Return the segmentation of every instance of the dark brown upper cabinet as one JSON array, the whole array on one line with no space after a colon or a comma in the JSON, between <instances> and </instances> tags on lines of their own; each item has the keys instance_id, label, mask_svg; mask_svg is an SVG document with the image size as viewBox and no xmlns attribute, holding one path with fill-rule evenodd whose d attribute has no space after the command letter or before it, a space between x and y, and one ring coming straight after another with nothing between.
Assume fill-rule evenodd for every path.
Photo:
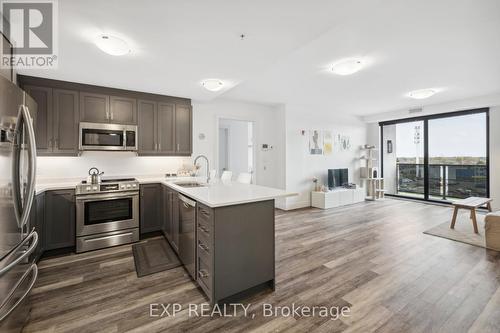
<instances>
[{"instance_id":1,"label":"dark brown upper cabinet","mask_svg":"<svg viewBox=\"0 0 500 333\"><path fill-rule=\"evenodd\" d=\"M157 148L157 131L158 127L157 122L157 114L158 107L157 103L153 101L149 101L139 100L138 103L139 114L138 121L138 150L139 154L146 155L153 155L158 153Z\"/></svg>"},{"instance_id":2,"label":"dark brown upper cabinet","mask_svg":"<svg viewBox=\"0 0 500 333\"><path fill-rule=\"evenodd\" d=\"M140 100L138 109L139 119L138 124L139 146L138 155L190 156L192 152L191 132L192 132L191 126L192 114L191 107L187 105Z\"/></svg>"},{"instance_id":3,"label":"dark brown upper cabinet","mask_svg":"<svg viewBox=\"0 0 500 333\"><path fill-rule=\"evenodd\" d=\"M137 124L137 103L136 99L122 97L110 96L110 109L109 107L110 115L110 121L114 123L125 124Z\"/></svg>"},{"instance_id":4,"label":"dark brown upper cabinet","mask_svg":"<svg viewBox=\"0 0 500 333\"><path fill-rule=\"evenodd\" d=\"M175 116L176 108L175 104L158 103L158 121L157 119L158 127L158 139L157 137L158 145L158 150L162 153L175 154L175 135L176 131Z\"/></svg>"},{"instance_id":5,"label":"dark brown upper cabinet","mask_svg":"<svg viewBox=\"0 0 500 333\"><path fill-rule=\"evenodd\" d=\"M80 92L80 107L81 111L80 116L81 121L89 122L93 122L106 123L110 121L109 102L109 96L105 95L85 92Z\"/></svg>"},{"instance_id":6,"label":"dark brown upper cabinet","mask_svg":"<svg viewBox=\"0 0 500 333\"><path fill-rule=\"evenodd\" d=\"M85 92L80 92L81 121L103 123L130 124L134 125L137 124L137 103L136 99L124 97L112 96L101 94Z\"/></svg>"},{"instance_id":7,"label":"dark brown upper cabinet","mask_svg":"<svg viewBox=\"0 0 500 333\"><path fill-rule=\"evenodd\" d=\"M28 92L35 100L38 105L38 112L35 119L37 142L37 150L39 155L78 155L79 129L79 122L112 123L130 125L138 125L138 155L190 156L192 152L192 113L191 100L183 98L88 85L84 84L18 75L20 86Z\"/></svg>"},{"instance_id":8,"label":"dark brown upper cabinet","mask_svg":"<svg viewBox=\"0 0 500 333\"><path fill-rule=\"evenodd\" d=\"M26 92L34 99L37 104L37 112L34 120L37 149L37 154L41 156L46 155L53 155L74 156L78 156L78 125L79 117L78 92L69 90L46 88L48 87L25 86Z\"/></svg>"},{"instance_id":9,"label":"dark brown upper cabinet","mask_svg":"<svg viewBox=\"0 0 500 333\"><path fill-rule=\"evenodd\" d=\"M53 142L53 135L52 131L53 119L53 92L51 88L32 86L25 86L24 88L27 93L34 99L37 104L37 110L34 121L34 128L36 140L37 152L38 155L50 154L52 152Z\"/></svg>"},{"instance_id":10,"label":"dark brown upper cabinet","mask_svg":"<svg viewBox=\"0 0 500 333\"><path fill-rule=\"evenodd\" d=\"M53 94L54 107L53 108L53 138L54 142L53 149L53 153L64 155L78 155L78 149L79 117L79 97L78 92L69 90L54 89Z\"/></svg>"},{"instance_id":11,"label":"dark brown upper cabinet","mask_svg":"<svg viewBox=\"0 0 500 333\"><path fill-rule=\"evenodd\" d=\"M185 105L176 105L175 114L175 147L176 155L190 155L192 151L192 111L191 106Z\"/></svg>"}]
</instances>

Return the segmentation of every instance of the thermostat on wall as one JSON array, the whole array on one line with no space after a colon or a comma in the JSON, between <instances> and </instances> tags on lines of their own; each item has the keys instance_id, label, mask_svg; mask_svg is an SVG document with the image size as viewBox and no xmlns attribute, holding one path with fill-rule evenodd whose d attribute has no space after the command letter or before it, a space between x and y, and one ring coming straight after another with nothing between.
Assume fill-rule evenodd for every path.
<instances>
[{"instance_id":1,"label":"thermostat on wall","mask_svg":"<svg viewBox=\"0 0 500 333\"><path fill-rule=\"evenodd\" d=\"M273 148L271 145L267 144L262 144L262 150L265 151L269 150Z\"/></svg>"}]
</instances>

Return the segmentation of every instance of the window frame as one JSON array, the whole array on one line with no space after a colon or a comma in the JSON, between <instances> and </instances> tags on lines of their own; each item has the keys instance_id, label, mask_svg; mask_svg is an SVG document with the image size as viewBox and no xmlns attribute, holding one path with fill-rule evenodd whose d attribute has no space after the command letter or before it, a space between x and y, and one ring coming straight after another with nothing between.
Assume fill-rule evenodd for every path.
<instances>
[{"instance_id":1,"label":"window frame","mask_svg":"<svg viewBox=\"0 0 500 333\"><path fill-rule=\"evenodd\" d=\"M429 120L448 118L483 113L486 115L486 169L487 173L486 188L487 197L490 197L490 133L489 108L478 108L461 111L455 111L451 112L405 118L379 122L380 136L380 161L381 177L384 177L384 134L384 126L417 121L423 121L424 127L424 192L424 198L416 198L395 194L386 194L386 196L402 198L413 200L451 204L450 200L438 200L429 198L429 141L428 124Z\"/></svg>"}]
</instances>

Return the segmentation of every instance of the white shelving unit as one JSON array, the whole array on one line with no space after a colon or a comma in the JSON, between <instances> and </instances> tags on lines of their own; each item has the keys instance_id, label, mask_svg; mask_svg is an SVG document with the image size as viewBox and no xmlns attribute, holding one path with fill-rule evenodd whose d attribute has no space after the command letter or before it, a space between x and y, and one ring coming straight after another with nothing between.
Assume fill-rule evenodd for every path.
<instances>
[{"instance_id":1,"label":"white shelving unit","mask_svg":"<svg viewBox=\"0 0 500 333\"><path fill-rule=\"evenodd\" d=\"M373 166L374 161L378 160L374 157L374 153L379 151L372 146L365 145L362 149L365 153L365 155L361 157L361 161L366 161L366 164L360 168L360 177L363 185L366 189L366 200L372 200L383 199L385 195L384 182L384 178L378 177L379 170ZM374 171L376 171L377 175L375 178L374 176Z\"/></svg>"}]
</instances>

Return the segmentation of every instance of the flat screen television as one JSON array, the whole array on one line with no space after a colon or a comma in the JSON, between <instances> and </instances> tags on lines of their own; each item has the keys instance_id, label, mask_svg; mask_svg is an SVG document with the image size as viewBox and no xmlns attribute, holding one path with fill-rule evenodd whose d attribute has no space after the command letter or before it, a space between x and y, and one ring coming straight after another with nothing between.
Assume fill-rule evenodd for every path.
<instances>
[{"instance_id":1,"label":"flat screen television","mask_svg":"<svg viewBox=\"0 0 500 333\"><path fill-rule=\"evenodd\" d=\"M328 169L328 185L329 189L332 189L336 187L340 187L344 185L349 183L348 174L348 170L347 168L344 168L340 169Z\"/></svg>"}]
</instances>

